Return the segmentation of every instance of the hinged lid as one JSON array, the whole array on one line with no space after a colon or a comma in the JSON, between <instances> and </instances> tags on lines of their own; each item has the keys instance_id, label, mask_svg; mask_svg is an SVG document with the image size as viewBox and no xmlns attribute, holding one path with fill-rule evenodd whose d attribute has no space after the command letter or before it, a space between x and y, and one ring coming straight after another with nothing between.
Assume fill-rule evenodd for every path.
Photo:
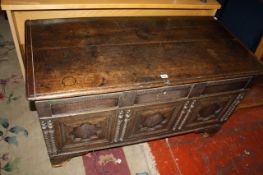
<instances>
[{"instance_id":1,"label":"hinged lid","mask_svg":"<svg viewBox=\"0 0 263 175\"><path fill-rule=\"evenodd\" d=\"M254 75L262 73L262 67L254 57L252 53L245 48L230 34L226 30L221 24L210 17L124 17L120 18L92 18L58 19L26 21L26 62L27 92L29 100L47 99L113 92L136 89L148 88L181 84Z\"/></svg>"}]
</instances>

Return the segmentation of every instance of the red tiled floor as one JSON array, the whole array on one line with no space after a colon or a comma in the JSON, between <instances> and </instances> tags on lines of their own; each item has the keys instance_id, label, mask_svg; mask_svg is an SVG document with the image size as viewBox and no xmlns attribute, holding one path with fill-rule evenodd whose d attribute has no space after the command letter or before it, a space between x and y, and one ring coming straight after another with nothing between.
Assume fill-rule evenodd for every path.
<instances>
[{"instance_id":1,"label":"red tiled floor","mask_svg":"<svg viewBox=\"0 0 263 175\"><path fill-rule=\"evenodd\" d=\"M228 175L237 174L252 175L263 174L263 106L254 108L240 109L234 113L230 119L226 122L218 133L212 137L205 138L197 134L189 134L170 138L166 140L153 141L149 143L153 154L155 157L158 169L161 175L174 175L178 174L189 175L200 175L198 174L207 175Z\"/></svg>"},{"instance_id":2,"label":"red tiled floor","mask_svg":"<svg viewBox=\"0 0 263 175\"><path fill-rule=\"evenodd\" d=\"M156 157L157 154L157 169L162 172L178 172L178 170L175 163L174 164L173 153L172 155L167 144L166 140L162 139L163 140L158 140L150 142L149 144L151 148L152 152Z\"/></svg>"}]
</instances>

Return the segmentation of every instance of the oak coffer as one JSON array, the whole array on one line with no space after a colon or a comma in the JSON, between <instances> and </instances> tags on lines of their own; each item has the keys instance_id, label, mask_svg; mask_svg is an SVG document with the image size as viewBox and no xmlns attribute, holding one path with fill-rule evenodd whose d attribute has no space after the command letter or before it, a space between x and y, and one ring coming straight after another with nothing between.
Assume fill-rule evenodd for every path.
<instances>
[{"instance_id":1,"label":"oak coffer","mask_svg":"<svg viewBox=\"0 0 263 175\"><path fill-rule=\"evenodd\" d=\"M26 22L26 74L27 96L36 106L48 153L52 164L57 164L72 157L81 155L91 151L126 145L192 132L211 132L219 129L222 123L226 121L249 89L253 78L263 72L262 66L246 48L217 21L210 17L105 17L103 18L86 18L64 19L32 20Z\"/></svg>"}]
</instances>

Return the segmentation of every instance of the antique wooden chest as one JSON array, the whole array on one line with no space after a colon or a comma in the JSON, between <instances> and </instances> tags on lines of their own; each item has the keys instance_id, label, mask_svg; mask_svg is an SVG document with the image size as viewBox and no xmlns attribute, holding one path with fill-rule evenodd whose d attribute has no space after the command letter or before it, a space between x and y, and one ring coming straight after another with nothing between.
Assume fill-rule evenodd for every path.
<instances>
[{"instance_id":1,"label":"antique wooden chest","mask_svg":"<svg viewBox=\"0 0 263 175\"><path fill-rule=\"evenodd\" d=\"M88 18L37 20L26 21L26 75L27 95L29 100L34 102L39 116L40 122L47 148L52 164L56 164L66 159L84 154L90 151L131 144L192 132L211 132L218 129L227 120L249 88L254 77L262 73L262 65L254 59L253 54L249 51L217 21L210 17L128 17L110 18Z\"/></svg>"}]
</instances>

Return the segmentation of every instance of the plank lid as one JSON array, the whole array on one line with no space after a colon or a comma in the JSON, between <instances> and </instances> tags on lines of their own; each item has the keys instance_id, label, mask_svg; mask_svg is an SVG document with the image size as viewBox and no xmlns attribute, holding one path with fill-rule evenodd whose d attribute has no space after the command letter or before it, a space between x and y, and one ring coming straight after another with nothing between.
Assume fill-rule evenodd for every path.
<instances>
[{"instance_id":1,"label":"plank lid","mask_svg":"<svg viewBox=\"0 0 263 175\"><path fill-rule=\"evenodd\" d=\"M253 54L249 51L236 39L217 21L210 17L117 17L112 18L86 18L64 19L33 20L26 22L26 74L27 94L29 100L35 100L67 97L114 92L136 89L175 85L205 81L239 77L257 75L263 72L262 65L255 59Z\"/></svg>"}]
</instances>

